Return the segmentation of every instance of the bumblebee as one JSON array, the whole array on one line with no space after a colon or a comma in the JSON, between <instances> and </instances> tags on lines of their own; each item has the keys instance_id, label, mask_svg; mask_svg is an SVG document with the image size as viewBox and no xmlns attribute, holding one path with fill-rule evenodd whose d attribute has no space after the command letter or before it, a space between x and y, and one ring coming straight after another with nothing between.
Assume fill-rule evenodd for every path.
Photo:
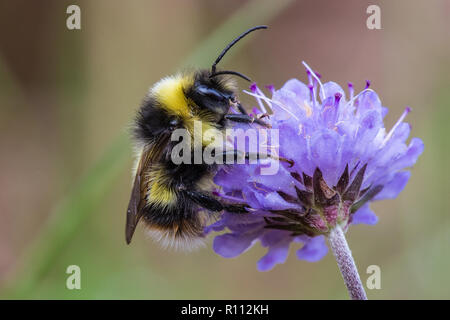
<instances>
[{"instance_id":1,"label":"bumblebee","mask_svg":"<svg viewBox=\"0 0 450 320\"><path fill-rule=\"evenodd\" d=\"M246 31L229 43L214 62L210 70L197 70L181 73L164 78L153 86L144 100L135 120L134 133L138 154L133 185L126 218L126 243L130 243L138 222L142 219L149 230L149 234L164 245L177 248L192 248L200 244L204 228L211 215L225 210L230 212L241 213L247 212L247 204L226 203L214 196L211 191L213 186L212 179L217 171L219 164L201 164L186 163L176 164L170 159L174 144L170 137L176 129L185 129L191 134L194 121L200 121L203 127L224 133L230 122L252 123L267 126L261 119L249 115L237 99L235 83L231 76L236 76L251 81L248 77L241 73L233 71L219 71L215 68L230 48L248 34L256 30L268 28L264 26L257 26ZM229 113L231 106L239 113Z\"/></svg>"}]
</instances>

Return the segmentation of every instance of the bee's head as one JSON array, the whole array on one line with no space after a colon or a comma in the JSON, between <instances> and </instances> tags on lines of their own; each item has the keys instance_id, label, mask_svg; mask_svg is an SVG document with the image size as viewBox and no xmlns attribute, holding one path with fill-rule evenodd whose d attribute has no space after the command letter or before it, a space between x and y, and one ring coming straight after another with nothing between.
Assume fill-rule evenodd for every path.
<instances>
[{"instance_id":1,"label":"bee's head","mask_svg":"<svg viewBox=\"0 0 450 320\"><path fill-rule=\"evenodd\" d=\"M236 98L234 81L223 76L219 76L211 78L209 71L204 70L197 73L195 77L195 81L186 94L188 98L192 100L201 111L208 111L221 116L228 113L230 106L237 102Z\"/></svg>"},{"instance_id":2,"label":"bee's head","mask_svg":"<svg viewBox=\"0 0 450 320\"><path fill-rule=\"evenodd\" d=\"M267 26L257 26L247 30L228 44L216 59L212 66L210 71L201 71L196 74L194 85L190 88L186 94L196 105L202 109L210 111L217 115L223 115L227 113L231 105L235 105L237 103L234 86L234 82L224 76L231 75L240 77L248 81L252 81L248 77L241 73L234 71L217 71L216 68L217 65L228 51L240 40L253 31L267 28Z\"/></svg>"},{"instance_id":3,"label":"bee's head","mask_svg":"<svg viewBox=\"0 0 450 320\"><path fill-rule=\"evenodd\" d=\"M217 71L216 68L217 65L228 51L240 40L253 31L267 28L267 26L257 26L247 30L228 44L216 59L212 66L210 71L201 71L196 74L194 84L188 91L186 94L200 109L207 110L217 115L222 116L228 112L229 108L237 103L234 86L234 82L227 77L228 75L232 75L240 77L248 81L252 81L248 77L241 73L234 71Z\"/></svg>"}]
</instances>

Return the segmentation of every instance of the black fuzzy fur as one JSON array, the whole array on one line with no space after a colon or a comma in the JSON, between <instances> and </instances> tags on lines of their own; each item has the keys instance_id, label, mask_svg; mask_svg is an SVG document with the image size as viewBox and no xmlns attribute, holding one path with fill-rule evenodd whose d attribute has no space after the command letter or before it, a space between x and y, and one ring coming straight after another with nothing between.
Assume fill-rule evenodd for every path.
<instances>
[{"instance_id":1,"label":"black fuzzy fur","mask_svg":"<svg viewBox=\"0 0 450 320\"><path fill-rule=\"evenodd\" d=\"M134 136L138 142L151 148L163 148L160 156L153 163L166 179L167 185L177 196L176 205L163 207L147 202L143 208L142 217L150 229L165 230L169 233L173 232L172 236L182 238L189 236L197 237L202 235L205 222L199 214L200 209L205 208L214 211L222 211L223 205L212 206L211 203L219 202L212 195L204 196L199 195L203 191L198 190L198 182L204 179L211 179L217 170L217 165L201 164L185 164L175 165L171 160L170 156L173 148L177 142L172 142L167 138L175 128L183 128L183 119L170 116L158 99L150 95L145 100L138 113L135 123ZM205 121L213 122L214 126L224 130L227 126L227 121L225 117L229 110L231 101L235 101L235 92L226 89L225 83L230 80L225 76L209 77L210 71L203 70L195 72L194 83L189 88L185 88L185 95L190 108ZM161 145L160 141L168 142Z\"/></svg>"}]
</instances>

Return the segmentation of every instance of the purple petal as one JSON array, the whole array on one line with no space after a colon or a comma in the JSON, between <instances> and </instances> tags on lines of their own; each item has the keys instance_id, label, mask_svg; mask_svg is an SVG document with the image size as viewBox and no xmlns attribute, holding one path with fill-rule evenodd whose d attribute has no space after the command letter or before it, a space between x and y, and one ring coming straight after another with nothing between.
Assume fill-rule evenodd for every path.
<instances>
[{"instance_id":1,"label":"purple petal","mask_svg":"<svg viewBox=\"0 0 450 320\"><path fill-rule=\"evenodd\" d=\"M410 177L411 173L408 171L404 171L400 172L397 172L394 176L392 180L386 184L384 186L381 192L376 195L373 199L374 200L393 199L397 197L399 193L403 190L407 183Z\"/></svg>"},{"instance_id":2,"label":"purple petal","mask_svg":"<svg viewBox=\"0 0 450 320\"><path fill-rule=\"evenodd\" d=\"M228 258L232 258L238 256L250 247L259 234L258 232L252 231L254 232L238 233L228 233L221 235L215 237L213 244L213 248L215 252L223 257Z\"/></svg>"},{"instance_id":3,"label":"purple petal","mask_svg":"<svg viewBox=\"0 0 450 320\"><path fill-rule=\"evenodd\" d=\"M318 133L311 138L311 146L312 160L315 162L316 166L320 168L323 173L324 178L328 185L335 185L337 181L338 175L337 170L340 164L340 155L338 151L340 147L340 136L335 131L331 130L325 130Z\"/></svg>"},{"instance_id":4,"label":"purple petal","mask_svg":"<svg viewBox=\"0 0 450 320\"><path fill-rule=\"evenodd\" d=\"M214 223L205 227L204 230L205 235L208 234L213 231L217 231L216 232L224 230L226 226L225 220L224 219L220 219Z\"/></svg>"},{"instance_id":5,"label":"purple petal","mask_svg":"<svg viewBox=\"0 0 450 320\"><path fill-rule=\"evenodd\" d=\"M383 125L382 118L381 114L376 111L372 110L367 112L361 117L360 123L361 129L365 132L367 131L374 132L370 134L373 138L375 136L379 129L381 129Z\"/></svg>"},{"instance_id":6,"label":"purple petal","mask_svg":"<svg viewBox=\"0 0 450 320\"><path fill-rule=\"evenodd\" d=\"M362 162L366 162L368 158L369 159L373 157L377 150L374 146L373 142L375 138L379 132L383 127L382 117L380 113L374 110L370 110L363 115L360 120L360 125L357 132L357 142L353 149L354 154L357 154Z\"/></svg>"},{"instance_id":7,"label":"purple petal","mask_svg":"<svg viewBox=\"0 0 450 320\"><path fill-rule=\"evenodd\" d=\"M220 186L224 187L225 192L242 189L242 182L249 174L250 167L254 168L254 166L240 165L235 165L225 168L227 169L222 169L215 175L214 179L214 183Z\"/></svg>"},{"instance_id":8,"label":"purple petal","mask_svg":"<svg viewBox=\"0 0 450 320\"><path fill-rule=\"evenodd\" d=\"M270 209L275 210L293 209L298 208L298 204L293 204L286 201L281 197L278 193L272 192L266 194L255 192L254 194L257 200L259 205L255 208L258 208L270 210ZM296 189L292 188L290 188L294 190Z\"/></svg>"},{"instance_id":9,"label":"purple petal","mask_svg":"<svg viewBox=\"0 0 450 320\"><path fill-rule=\"evenodd\" d=\"M311 175L314 171L315 167L309 157L310 152L309 150L309 145L306 140L304 136L299 132L300 130L298 126L294 127L290 125L283 125L279 127L280 132L279 143L280 147L279 151L280 155L285 157L289 159L293 159L295 162L294 166L291 171L305 172Z\"/></svg>"},{"instance_id":10,"label":"purple petal","mask_svg":"<svg viewBox=\"0 0 450 320\"><path fill-rule=\"evenodd\" d=\"M272 230L266 233L261 239L261 242L264 247L269 247L268 252L258 261L257 265L258 271L268 271L272 269L276 264L280 264L285 262L288 256L290 243L291 243L293 239L288 232L285 232L276 230Z\"/></svg>"},{"instance_id":11,"label":"purple petal","mask_svg":"<svg viewBox=\"0 0 450 320\"><path fill-rule=\"evenodd\" d=\"M412 138L407 150L405 154L399 159L394 163L394 168L397 170L401 170L401 169L413 166L424 149L424 144L422 140L418 138Z\"/></svg>"},{"instance_id":12,"label":"purple petal","mask_svg":"<svg viewBox=\"0 0 450 320\"><path fill-rule=\"evenodd\" d=\"M288 256L290 243L292 241L283 241L278 244L270 247L266 255L265 255L257 262L257 267L259 271L268 271L272 269L276 264L281 264L285 262Z\"/></svg>"},{"instance_id":13,"label":"purple petal","mask_svg":"<svg viewBox=\"0 0 450 320\"><path fill-rule=\"evenodd\" d=\"M279 163L278 164L279 166L276 174L272 175L256 175L249 178L248 182L255 182L259 184L267 187L267 189L277 191L287 191L292 189L292 195L294 194L293 183L292 177L288 171Z\"/></svg>"},{"instance_id":14,"label":"purple petal","mask_svg":"<svg viewBox=\"0 0 450 320\"><path fill-rule=\"evenodd\" d=\"M336 93L342 94L341 95L343 100L345 100L345 93L344 91L337 83L333 82L328 82L323 84L324 89L326 98L327 97L333 97L333 101Z\"/></svg>"},{"instance_id":15,"label":"purple petal","mask_svg":"<svg viewBox=\"0 0 450 320\"><path fill-rule=\"evenodd\" d=\"M306 117L306 111L304 108L300 108L299 100L295 93L289 90L282 88L282 89L275 91L272 98L274 102L278 102L273 105L276 109L276 111L272 117L277 121L293 120L295 119L292 114L296 115L298 118L303 119ZM300 103L303 105L303 102Z\"/></svg>"},{"instance_id":16,"label":"purple petal","mask_svg":"<svg viewBox=\"0 0 450 320\"><path fill-rule=\"evenodd\" d=\"M403 143L405 143L410 134L411 128L410 124L406 123L401 123L394 132L391 138L391 139L399 141Z\"/></svg>"},{"instance_id":17,"label":"purple petal","mask_svg":"<svg viewBox=\"0 0 450 320\"><path fill-rule=\"evenodd\" d=\"M212 231L223 231L226 227L230 230L237 233L241 233L249 231L260 229L264 226L264 221L262 217L254 214L239 215L235 213L224 212L221 217L221 219L205 228L204 232L208 233Z\"/></svg>"},{"instance_id":18,"label":"purple petal","mask_svg":"<svg viewBox=\"0 0 450 320\"><path fill-rule=\"evenodd\" d=\"M325 242L325 236L317 236L312 238L307 242L305 244L302 248L297 251L297 255L298 259L305 260L309 262L315 262L320 260L328 253L328 248Z\"/></svg>"},{"instance_id":19,"label":"purple petal","mask_svg":"<svg viewBox=\"0 0 450 320\"><path fill-rule=\"evenodd\" d=\"M357 108L357 113L361 115L370 110L375 110L381 114L379 115L381 115L383 111L381 102L378 96L375 92L371 91L368 91L364 93L359 97L359 104Z\"/></svg>"},{"instance_id":20,"label":"purple petal","mask_svg":"<svg viewBox=\"0 0 450 320\"><path fill-rule=\"evenodd\" d=\"M296 102L299 104L303 104L304 99L305 100L310 100L309 95L310 97L310 93L308 87L302 82L296 79L290 79L283 85L282 89L284 89L290 91L294 93L296 97Z\"/></svg>"},{"instance_id":21,"label":"purple petal","mask_svg":"<svg viewBox=\"0 0 450 320\"><path fill-rule=\"evenodd\" d=\"M369 203L364 204L359 210L354 213L352 220L352 224L361 224L374 225L378 222L378 218L375 214L369 207Z\"/></svg>"}]
</instances>

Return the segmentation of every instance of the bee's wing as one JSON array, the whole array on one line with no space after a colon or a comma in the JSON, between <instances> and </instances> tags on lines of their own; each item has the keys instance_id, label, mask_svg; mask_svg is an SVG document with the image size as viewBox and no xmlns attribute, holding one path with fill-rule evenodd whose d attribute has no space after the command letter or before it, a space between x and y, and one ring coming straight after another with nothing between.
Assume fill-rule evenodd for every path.
<instances>
[{"instance_id":1,"label":"bee's wing","mask_svg":"<svg viewBox=\"0 0 450 320\"><path fill-rule=\"evenodd\" d=\"M137 168L127 212L126 225L125 234L126 232L126 241L128 245L131 241L131 240L137 225L143 213L143 209L146 203L146 197L148 197L148 187L145 182L145 175L150 169L152 164L159 159L166 149L170 138L170 134L164 134L153 144L144 148L141 154Z\"/></svg>"},{"instance_id":2,"label":"bee's wing","mask_svg":"<svg viewBox=\"0 0 450 320\"><path fill-rule=\"evenodd\" d=\"M141 178L140 174L136 174L131 194L131 196L127 210L126 225L126 240L127 244L130 244L133 235L136 228L138 222L141 216L141 212L138 210L139 204L141 201L140 184L141 186Z\"/></svg>"},{"instance_id":3,"label":"bee's wing","mask_svg":"<svg viewBox=\"0 0 450 320\"><path fill-rule=\"evenodd\" d=\"M146 194L142 184L143 176L150 165L151 159L151 150L144 150L140 157L131 193L129 204L127 209L126 226L126 241L128 245L130 243L135 230L138 223L142 215L142 210L145 205L145 200Z\"/></svg>"}]
</instances>

